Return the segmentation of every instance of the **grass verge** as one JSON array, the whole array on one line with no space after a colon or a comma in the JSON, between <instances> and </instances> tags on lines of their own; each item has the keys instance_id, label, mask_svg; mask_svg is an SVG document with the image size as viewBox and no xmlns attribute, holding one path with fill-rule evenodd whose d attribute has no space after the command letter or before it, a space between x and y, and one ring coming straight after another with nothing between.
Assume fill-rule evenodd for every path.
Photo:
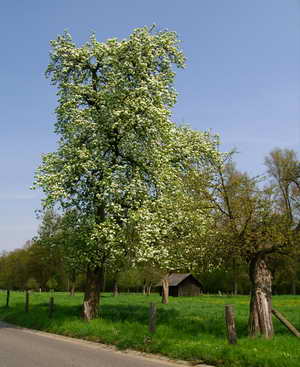
<instances>
[{"instance_id":1,"label":"grass verge","mask_svg":"<svg viewBox=\"0 0 300 367\"><path fill-rule=\"evenodd\" d=\"M50 295L46 293L30 293L30 301L29 312L25 314L24 307L25 294L21 292L11 292L10 308L5 308L6 294L3 290L0 294L0 319L22 326L68 336L114 345L121 349L129 348L149 353L159 353L175 359L184 359L195 363L203 362L217 366L234 367L300 367L300 340L290 334L278 321L274 320L276 335L271 341L260 338L252 339L247 338L248 296L229 297L211 296L171 298L169 305L161 305L159 296L155 295L150 296L121 294L117 297L113 297L109 294L104 294L101 299L101 317L86 324L80 317L82 297L79 293L72 297L65 293L54 293L55 307L53 318L49 320L48 313L48 303ZM300 297L294 296L275 296L273 300L274 307L284 314L296 327L300 330ZM234 304L236 311L236 322L238 337L238 345L234 346L227 345L224 318L224 304ZM157 326L156 334L152 335L148 332L148 311L150 302L156 302L158 311Z\"/></svg>"}]
</instances>

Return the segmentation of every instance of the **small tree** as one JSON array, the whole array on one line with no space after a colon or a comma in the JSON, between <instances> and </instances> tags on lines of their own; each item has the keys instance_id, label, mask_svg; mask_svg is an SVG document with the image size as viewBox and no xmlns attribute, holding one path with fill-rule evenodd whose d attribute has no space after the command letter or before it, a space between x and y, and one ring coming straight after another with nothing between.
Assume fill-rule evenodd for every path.
<instances>
[{"instance_id":1,"label":"small tree","mask_svg":"<svg viewBox=\"0 0 300 367\"><path fill-rule=\"evenodd\" d=\"M132 289L136 290L136 289L141 287L142 283L139 270L137 268L133 268L124 271L119 274L119 278L118 283L121 289Z\"/></svg>"},{"instance_id":2,"label":"small tree","mask_svg":"<svg viewBox=\"0 0 300 367\"><path fill-rule=\"evenodd\" d=\"M148 264L143 264L140 268L140 277L143 283L143 294L150 295L152 287L157 285L160 281L164 275L162 271L157 267L154 266L150 263L146 263Z\"/></svg>"},{"instance_id":3,"label":"small tree","mask_svg":"<svg viewBox=\"0 0 300 367\"><path fill-rule=\"evenodd\" d=\"M287 225L292 226L299 224L300 206L300 164L295 151L288 149L278 149L278 148L271 151L265 159L265 163L267 168L267 172L270 178L275 191L275 197L277 201L277 207L279 210L286 218Z\"/></svg>"},{"instance_id":4,"label":"small tree","mask_svg":"<svg viewBox=\"0 0 300 367\"><path fill-rule=\"evenodd\" d=\"M46 284L49 290L55 290L57 288L58 284L58 283L55 278L50 278L47 282Z\"/></svg>"},{"instance_id":5,"label":"small tree","mask_svg":"<svg viewBox=\"0 0 300 367\"><path fill-rule=\"evenodd\" d=\"M223 260L231 258L248 264L249 274L252 288L251 293L249 324L249 332L251 336L261 334L268 338L273 337L272 308L272 276L268 258L273 254L286 254L292 249L291 242L291 230L287 230L284 218L278 214L273 197L273 187L264 188L260 187L258 178L251 178L246 174L237 171L233 164L229 162L224 166L216 166L215 177L215 184L211 190L206 192L206 196L210 199L215 209L215 226L214 249Z\"/></svg>"},{"instance_id":6,"label":"small tree","mask_svg":"<svg viewBox=\"0 0 300 367\"><path fill-rule=\"evenodd\" d=\"M39 285L36 279L32 277L28 279L26 283L26 288L29 290L37 290L39 287Z\"/></svg>"}]
</instances>

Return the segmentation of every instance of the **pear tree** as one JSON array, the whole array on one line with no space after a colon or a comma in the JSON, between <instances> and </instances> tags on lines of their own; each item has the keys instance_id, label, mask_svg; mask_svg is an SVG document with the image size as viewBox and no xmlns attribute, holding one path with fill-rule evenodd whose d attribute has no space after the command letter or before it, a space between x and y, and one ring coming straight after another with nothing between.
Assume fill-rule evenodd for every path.
<instances>
[{"instance_id":1,"label":"pear tree","mask_svg":"<svg viewBox=\"0 0 300 367\"><path fill-rule=\"evenodd\" d=\"M44 193L43 207L54 207L63 212L74 210L78 213L78 223L73 227L84 228L84 241L76 242L76 262L85 267L87 279L83 305L84 319L90 320L96 317L99 311L101 283L105 267L116 267L125 257L143 261L143 257L157 257L168 258L168 250L159 245L159 238L169 232L171 216L168 210L182 193L186 171L197 169L201 162L218 159L219 154L216 149L216 139L209 134L178 127L171 120L171 109L175 104L177 94L173 86L175 75L174 68L184 68L185 58L180 48L176 33L167 31L156 31L146 27L137 29L125 40L110 39L100 43L93 34L87 43L77 47L70 34L64 33L51 42L50 62L46 74L57 88L58 104L56 111L55 131L58 136L57 151L43 155L41 164L36 171L34 187L40 187ZM75 251L70 251L72 258Z\"/></svg>"}]
</instances>

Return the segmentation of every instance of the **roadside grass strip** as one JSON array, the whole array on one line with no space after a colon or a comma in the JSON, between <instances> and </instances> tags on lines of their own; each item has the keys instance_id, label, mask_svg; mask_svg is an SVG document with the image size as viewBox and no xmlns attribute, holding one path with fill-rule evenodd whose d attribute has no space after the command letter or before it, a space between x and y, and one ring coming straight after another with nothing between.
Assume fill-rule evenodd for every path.
<instances>
[{"instance_id":1,"label":"roadside grass strip","mask_svg":"<svg viewBox=\"0 0 300 367\"><path fill-rule=\"evenodd\" d=\"M25 292L11 292L10 307L6 308L6 291L0 291L0 319L20 326L117 346L120 349L133 349L144 352L164 355L174 359L186 360L196 364L201 362L218 366L233 367L300 367L300 340L290 334L278 320L274 318L274 325L276 336L271 340L266 340L262 338L247 338L247 324L249 296L210 296L171 298L168 305L162 305L160 297L156 295L145 296L137 294L121 294L116 297L106 293L101 296L101 310L99 318L88 323L81 319L81 306L83 297L83 293L78 293L74 296L70 296L66 293L54 293L54 312L51 320L48 315L49 299L53 294L45 293L30 293L29 312L24 311ZM300 330L300 296L273 296L274 307L284 314L296 327ZM224 304L234 304L236 312L236 326L238 338L238 344L234 346L228 345L224 317ZM148 329L149 302L154 302L157 307L157 325L155 333L151 334Z\"/></svg>"}]
</instances>

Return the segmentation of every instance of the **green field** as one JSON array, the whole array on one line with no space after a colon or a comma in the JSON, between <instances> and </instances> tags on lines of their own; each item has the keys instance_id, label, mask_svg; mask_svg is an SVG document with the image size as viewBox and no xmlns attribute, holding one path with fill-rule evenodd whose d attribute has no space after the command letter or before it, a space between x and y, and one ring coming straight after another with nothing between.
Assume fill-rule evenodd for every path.
<instances>
[{"instance_id":1,"label":"green field","mask_svg":"<svg viewBox=\"0 0 300 367\"><path fill-rule=\"evenodd\" d=\"M121 349L129 348L152 353L159 353L177 359L189 360L196 363L201 361L219 366L276 367L300 367L300 340L290 334L278 321L274 320L276 335L273 340L265 340L261 338L253 339L247 338L248 296L231 297L221 296L211 296L171 298L169 305L161 305L159 295L144 296L142 295L124 294L114 297L109 294L104 294L101 299L101 317L88 323L80 319L82 293L72 297L65 293L55 293L55 311L52 319L48 319L48 307L49 293L31 293L29 313L24 313L24 304L25 294L21 292L15 292L11 293L10 309L5 309L6 292L1 291L0 296L0 319L22 326L114 345ZM284 314L296 327L300 330L300 297L294 296L275 296L273 300L274 307ZM231 346L227 345L224 318L224 304L234 304L236 309L237 332L239 337L237 346ZM150 302L155 302L158 308L157 331L153 336L148 331L148 311Z\"/></svg>"}]
</instances>

